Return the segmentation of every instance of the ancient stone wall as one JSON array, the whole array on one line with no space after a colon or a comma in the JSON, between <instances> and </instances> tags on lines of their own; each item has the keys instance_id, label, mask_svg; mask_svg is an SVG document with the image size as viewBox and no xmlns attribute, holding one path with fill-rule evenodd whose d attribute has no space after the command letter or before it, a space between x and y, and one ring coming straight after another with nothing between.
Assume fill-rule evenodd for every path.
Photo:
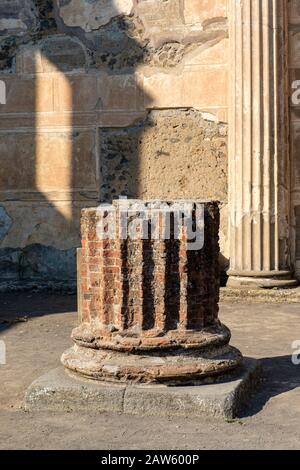
<instances>
[{"instance_id":1,"label":"ancient stone wall","mask_svg":"<svg viewBox=\"0 0 300 470\"><path fill-rule=\"evenodd\" d=\"M121 195L145 198L178 198L183 197L219 199L222 203L221 244L223 256L227 256L226 226L227 174L227 49L228 45L227 0L2 0L0 6L0 79L6 83L8 101L0 106L0 146L1 154L0 177L0 279L26 279L63 280L75 278L75 247L80 246L79 221L81 208Z\"/></svg>"}]
</instances>

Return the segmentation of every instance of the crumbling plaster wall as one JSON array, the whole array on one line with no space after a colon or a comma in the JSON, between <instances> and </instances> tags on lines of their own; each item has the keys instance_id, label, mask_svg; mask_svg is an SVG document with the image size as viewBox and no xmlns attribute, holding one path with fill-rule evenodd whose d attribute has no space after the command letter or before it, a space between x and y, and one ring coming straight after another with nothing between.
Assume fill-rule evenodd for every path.
<instances>
[{"instance_id":1,"label":"crumbling plaster wall","mask_svg":"<svg viewBox=\"0 0 300 470\"><path fill-rule=\"evenodd\" d=\"M0 79L7 83L7 103L0 106L0 279L49 279L65 280L75 277L74 247L79 246L79 220L81 208L121 195L148 198L213 198L222 201L221 245L223 256L227 258L227 101L228 75L227 52L228 45L227 0L1 0L0 7Z\"/></svg>"}]
</instances>

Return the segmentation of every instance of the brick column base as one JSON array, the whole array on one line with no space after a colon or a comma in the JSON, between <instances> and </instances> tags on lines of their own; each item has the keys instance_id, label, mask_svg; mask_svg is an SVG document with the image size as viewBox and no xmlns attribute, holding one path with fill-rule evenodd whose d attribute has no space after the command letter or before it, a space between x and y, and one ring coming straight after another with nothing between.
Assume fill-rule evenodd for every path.
<instances>
[{"instance_id":1,"label":"brick column base","mask_svg":"<svg viewBox=\"0 0 300 470\"><path fill-rule=\"evenodd\" d=\"M206 202L200 204L204 212L203 225L204 245L191 250L184 228L176 238L172 227L169 239L161 237L162 230L167 227L160 217L158 225L160 237L133 239L129 236L121 236L120 224L116 227L117 238L106 233L106 238L100 236L109 230L111 213L104 208L98 209L85 209L82 214L81 228L82 232L82 247L80 269L80 308L82 323L71 332L75 345L63 354L62 361L65 367L84 376L105 381L147 383L173 383L192 382L227 372L237 367L242 361L241 353L229 345L230 332L218 319L219 282L218 247L219 214L218 203ZM138 225L138 217L134 212L136 201L127 201L130 207L129 223ZM168 204L171 223L175 220L174 202ZM121 201L115 201L114 206L119 219ZM146 230L151 230L151 225L147 222ZM145 205L153 207L153 201Z\"/></svg>"}]
</instances>

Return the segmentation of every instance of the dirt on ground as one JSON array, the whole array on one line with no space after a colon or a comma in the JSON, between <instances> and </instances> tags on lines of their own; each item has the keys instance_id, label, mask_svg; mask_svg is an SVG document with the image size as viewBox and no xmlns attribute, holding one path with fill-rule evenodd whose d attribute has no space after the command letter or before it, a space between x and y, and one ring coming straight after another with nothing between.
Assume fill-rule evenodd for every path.
<instances>
[{"instance_id":1,"label":"dirt on ground","mask_svg":"<svg viewBox=\"0 0 300 470\"><path fill-rule=\"evenodd\" d=\"M22 408L22 402L26 388L39 376L59 365L61 353L70 345L70 332L77 321L76 308L76 299L73 295L39 294L20 293L16 294L1 294L0 325L0 338L6 345L6 365L0 365L0 449L7 449L184 449L300 449L300 365L294 365L292 361L293 348L291 343L300 339L300 304L267 304L227 303L220 306L220 319L232 329L232 344L240 348L245 356L261 358L263 374L259 390L255 393L239 418L231 421L209 418L162 417L134 416L105 413L101 414L37 412L25 412Z\"/></svg>"}]
</instances>

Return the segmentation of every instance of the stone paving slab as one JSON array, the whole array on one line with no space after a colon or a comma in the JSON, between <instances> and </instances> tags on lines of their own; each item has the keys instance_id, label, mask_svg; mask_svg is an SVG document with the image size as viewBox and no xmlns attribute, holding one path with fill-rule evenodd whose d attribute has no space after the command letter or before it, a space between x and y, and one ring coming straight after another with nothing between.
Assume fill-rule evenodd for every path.
<instances>
[{"instance_id":1,"label":"stone paving slab","mask_svg":"<svg viewBox=\"0 0 300 470\"><path fill-rule=\"evenodd\" d=\"M205 384L181 387L170 387L163 385L121 385L102 383L72 376L61 367L52 370L34 381L28 389L25 396L24 407L26 411L67 411L112 412L139 415L166 416L198 416L205 415L229 419L233 418L238 414L240 407L246 404L257 384L260 370L259 361L253 359L245 358L242 370L228 381L220 380L216 383Z\"/></svg>"}]
</instances>

